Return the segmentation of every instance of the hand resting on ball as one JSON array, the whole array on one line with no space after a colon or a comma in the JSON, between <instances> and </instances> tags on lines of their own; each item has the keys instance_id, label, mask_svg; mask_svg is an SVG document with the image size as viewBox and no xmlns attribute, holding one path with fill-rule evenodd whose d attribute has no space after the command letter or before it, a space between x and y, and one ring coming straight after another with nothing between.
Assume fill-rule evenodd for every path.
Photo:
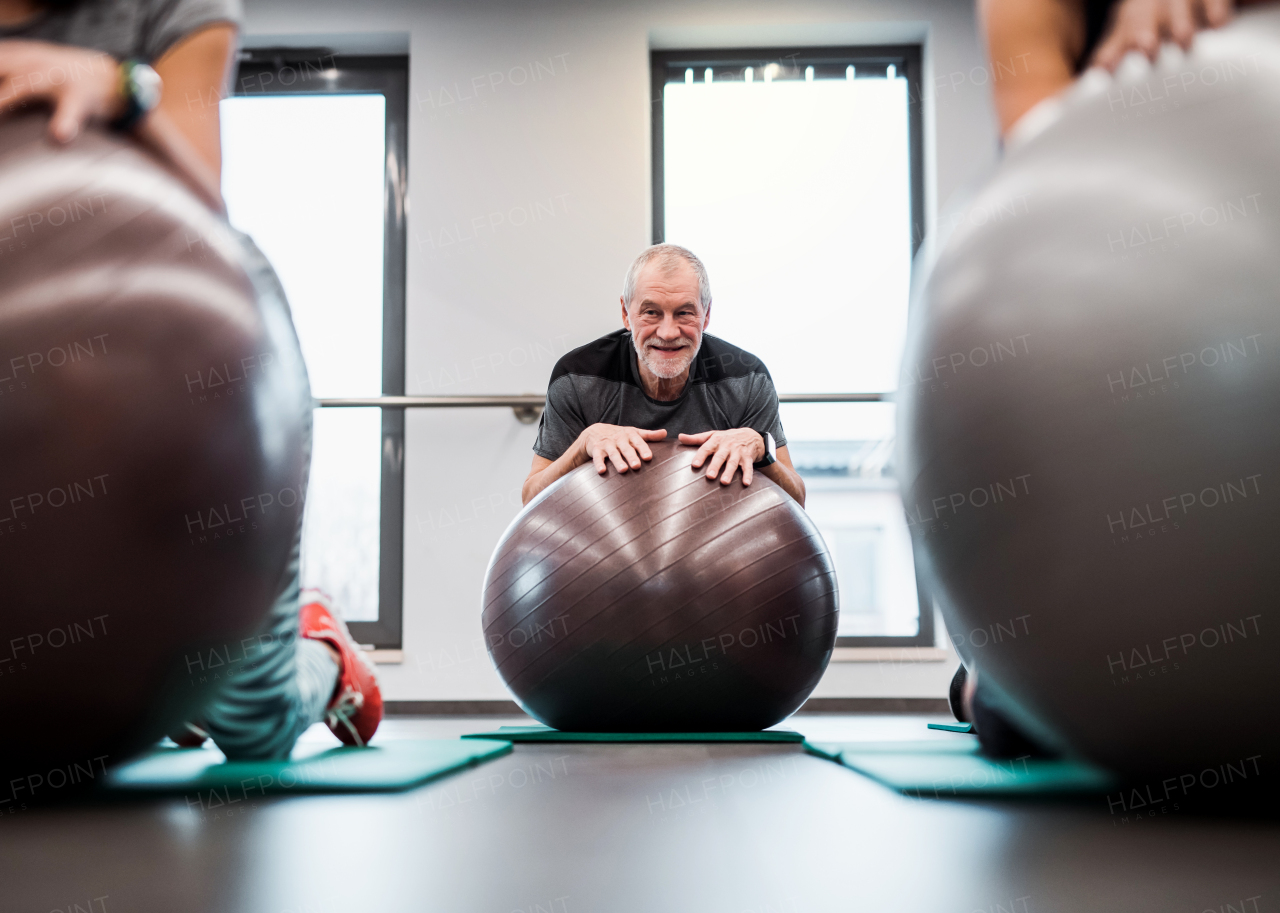
<instances>
[{"instance_id":1,"label":"hand resting on ball","mask_svg":"<svg viewBox=\"0 0 1280 913\"><path fill-rule=\"evenodd\" d=\"M750 486L753 475L754 463L764 457L766 450L763 437L752 428L741 428L721 431L708 431L697 434L679 434L680 444L701 445L692 463L694 469L700 469L709 456L710 460L706 474L710 480L719 475L722 484L729 484L737 471L741 469L743 486Z\"/></svg>"},{"instance_id":2,"label":"hand resting on ball","mask_svg":"<svg viewBox=\"0 0 1280 913\"><path fill-rule=\"evenodd\" d=\"M600 475L607 474L611 462L616 472L623 473L639 469L654 456L647 443L661 441L668 437L665 429L652 430L597 422L583 430L573 445L554 462L536 454L522 489L522 503L526 504L542 490L573 470L592 462ZM707 463L707 479L719 477L722 484L729 485L739 471L744 486L750 485L754 474L753 463L765 456L764 438L754 429L740 428L679 435L680 444L700 447L691 466L700 470ZM806 494L804 484L791 463L787 449L784 445L777 448L777 461L761 470L803 506Z\"/></svg>"}]
</instances>

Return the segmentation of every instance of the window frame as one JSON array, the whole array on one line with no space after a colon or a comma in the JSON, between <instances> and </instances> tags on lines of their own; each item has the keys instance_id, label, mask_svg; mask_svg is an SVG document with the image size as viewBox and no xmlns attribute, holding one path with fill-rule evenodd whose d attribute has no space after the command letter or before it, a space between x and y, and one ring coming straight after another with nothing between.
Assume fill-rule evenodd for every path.
<instances>
[{"instance_id":1,"label":"window frame","mask_svg":"<svg viewBox=\"0 0 1280 913\"><path fill-rule=\"evenodd\" d=\"M664 89L670 72L693 68L740 69L784 62L794 66L862 66L883 68L892 64L907 82L909 171L912 258L917 254L925 233L923 114L921 104L922 46L918 44L793 47L775 47L655 50L650 51L652 202L652 243L657 244L665 241L664 126ZM935 606L917 563L916 582L919 603L918 632L910 636L842 636L837 638L836 647L929 647L936 646Z\"/></svg>"},{"instance_id":2,"label":"window frame","mask_svg":"<svg viewBox=\"0 0 1280 913\"><path fill-rule=\"evenodd\" d=\"M405 317L407 237L405 216L408 120L408 55L342 55L328 48L267 47L242 49L231 93L236 96L275 96L317 94L383 94L386 106L385 137L382 377L382 396L404 396L405 387ZM355 641L380 649L401 649L403 625L404 505L404 409L381 409L381 447L379 599L377 621L352 621L347 624Z\"/></svg>"}]
</instances>

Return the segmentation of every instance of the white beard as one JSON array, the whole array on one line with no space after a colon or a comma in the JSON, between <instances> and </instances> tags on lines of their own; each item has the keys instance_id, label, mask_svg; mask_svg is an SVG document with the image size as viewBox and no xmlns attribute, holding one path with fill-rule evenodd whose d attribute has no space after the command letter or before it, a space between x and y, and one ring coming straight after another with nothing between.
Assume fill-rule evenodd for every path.
<instances>
[{"instance_id":1,"label":"white beard","mask_svg":"<svg viewBox=\"0 0 1280 913\"><path fill-rule=\"evenodd\" d=\"M697 344L684 346L688 356L675 360L665 359L659 360L650 358L633 333L633 344L639 360L652 373L661 379L668 380L678 377L688 369L700 348L701 335Z\"/></svg>"}]
</instances>

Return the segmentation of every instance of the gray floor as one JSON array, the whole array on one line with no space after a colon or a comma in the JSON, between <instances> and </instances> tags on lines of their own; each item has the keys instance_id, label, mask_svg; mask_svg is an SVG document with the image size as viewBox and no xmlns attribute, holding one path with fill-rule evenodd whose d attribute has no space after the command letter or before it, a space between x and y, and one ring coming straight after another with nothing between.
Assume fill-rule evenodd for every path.
<instances>
[{"instance_id":1,"label":"gray floor","mask_svg":"<svg viewBox=\"0 0 1280 913\"><path fill-rule=\"evenodd\" d=\"M1280 909L1280 827L1271 821L1196 813L1180 807L1124 823L1100 800L1074 804L912 800L787 744L525 745L496 761L404 794L281 798L203 812L181 799L16 812L0 820L0 910L5 911L339 913L349 911L491 911L495 913L584 913L588 911L775 913L822 910L1018 913L1085 910L1253 913ZM928 717L811 715L786 724L817 740L951 738L924 729ZM378 738L448 737L520 720L490 718L389 719ZM307 740L330 739L318 729Z\"/></svg>"}]
</instances>

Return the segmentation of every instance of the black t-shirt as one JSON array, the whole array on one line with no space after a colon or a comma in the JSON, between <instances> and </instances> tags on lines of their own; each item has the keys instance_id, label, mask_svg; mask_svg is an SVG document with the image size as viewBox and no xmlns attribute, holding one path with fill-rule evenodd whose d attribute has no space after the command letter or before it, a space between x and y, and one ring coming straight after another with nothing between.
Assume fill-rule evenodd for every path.
<instances>
[{"instance_id":1,"label":"black t-shirt","mask_svg":"<svg viewBox=\"0 0 1280 913\"><path fill-rule=\"evenodd\" d=\"M755 356L714 336L703 334L701 347L691 366L689 379L679 398L671 401L654 400L643 391L631 333L622 329L569 352L556 363L548 388L547 401L533 450L539 455L553 461L559 458L589 425L600 422L655 430L667 429L669 441L679 434L749 427L761 434L771 433L778 447L786 443L779 415L778 397L766 366Z\"/></svg>"}]
</instances>

